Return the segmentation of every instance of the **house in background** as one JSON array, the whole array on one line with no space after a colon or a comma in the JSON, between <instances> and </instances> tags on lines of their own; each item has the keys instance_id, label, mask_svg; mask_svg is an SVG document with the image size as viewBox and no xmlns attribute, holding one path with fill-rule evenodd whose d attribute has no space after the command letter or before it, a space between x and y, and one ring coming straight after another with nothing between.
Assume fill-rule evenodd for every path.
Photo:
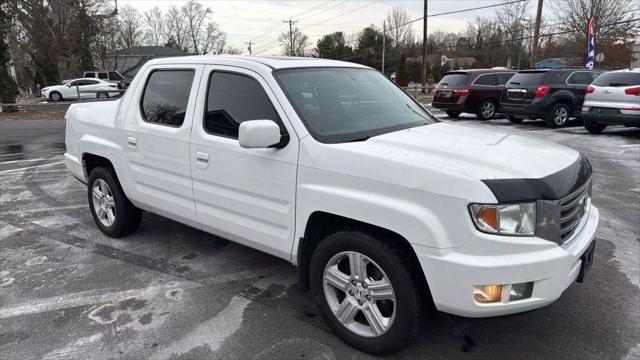
<instances>
[{"instance_id":1,"label":"house in background","mask_svg":"<svg viewBox=\"0 0 640 360\"><path fill-rule=\"evenodd\" d=\"M175 48L160 46L137 46L120 50L106 55L103 59L104 69L117 71L125 77L127 81L131 81L143 64L152 59L156 58L167 57L186 56L191 54Z\"/></svg>"}]
</instances>

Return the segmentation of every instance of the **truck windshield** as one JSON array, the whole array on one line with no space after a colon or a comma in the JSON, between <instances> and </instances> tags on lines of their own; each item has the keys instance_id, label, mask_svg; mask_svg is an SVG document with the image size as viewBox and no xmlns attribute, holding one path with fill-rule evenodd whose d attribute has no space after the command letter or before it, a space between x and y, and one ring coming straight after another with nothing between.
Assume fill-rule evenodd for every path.
<instances>
[{"instance_id":1,"label":"truck windshield","mask_svg":"<svg viewBox=\"0 0 640 360\"><path fill-rule=\"evenodd\" d=\"M317 140L324 143L336 143L365 140L372 136L437 122L425 109L379 72L369 69L345 68L301 68L276 70L274 74L280 85L310 133Z\"/></svg>"}]
</instances>

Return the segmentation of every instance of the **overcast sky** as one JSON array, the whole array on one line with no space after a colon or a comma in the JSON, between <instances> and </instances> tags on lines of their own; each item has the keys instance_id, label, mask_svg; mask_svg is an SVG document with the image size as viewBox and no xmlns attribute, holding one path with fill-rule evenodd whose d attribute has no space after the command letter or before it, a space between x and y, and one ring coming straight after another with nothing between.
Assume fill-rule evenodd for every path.
<instances>
[{"instance_id":1,"label":"overcast sky","mask_svg":"<svg viewBox=\"0 0 640 360\"><path fill-rule=\"evenodd\" d=\"M406 9L412 19L423 16L423 0L396 1L390 0L375 1L341 0L300 0L296 1L266 0L259 1L239 0L199 0L202 4L212 9L211 20L219 24L222 31L226 32L228 45L242 49L243 53L248 53L245 43L251 40L255 41L254 54L258 52L262 55L280 54L281 50L278 41L278 34L288 30L288 25L281 21L290 18L298 21L297 25L309 38L313 46L322 35L336 31L351 33L356 32L371 24L381 27L386 14L396 5ZM467 21L471 20L477 16L495 16L495 8L429 18L428 32L437 30L457 32L466 28ZM504 0L429 0L429 14L433 14L500 3ZM119 7L128 4L142 11L157 6L164 10L171 5L181 6L187 0L118 0ZM422 21L411 24L418 38L422 38ZM535 6L536 1L531 1L530 9Z\"/></svg>"}]
</instances>

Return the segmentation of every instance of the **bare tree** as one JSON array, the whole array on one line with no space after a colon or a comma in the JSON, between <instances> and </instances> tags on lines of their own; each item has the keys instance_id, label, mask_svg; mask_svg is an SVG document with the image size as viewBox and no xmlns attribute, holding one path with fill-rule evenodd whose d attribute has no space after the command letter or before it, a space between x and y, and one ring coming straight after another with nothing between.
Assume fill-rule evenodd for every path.
<instances>
[{"instance_id":1,"label":"bare tree","mask_svg":"<svg viewBox=\"0 0 640 360\"><path fill-rule=\"evenodd\" d=\"M386 23L387 29L391 29L387 33L391 38L393 42L392 46L400 48L408 47L414 42L415 38L414 32L410 25L406 25L407 22L411 20L408 12L399 6L395 6L385 19Z\"/></svg>"},{"instance_id":2,"label":"bare tree","mask_svg":"<svg viewBox=\"0 0 640 360\"><path fill-rule=\"evenodd\" d=\"M207 26L206 21L211 13L210 8L204 7L199 3L198 3L193 0L191 0L182 6L182 13L186 18L186 30L190 43L191 50L195 54L201 54L205 53L206 41L207 31L208 26Z\"/></svg>"},{"instance_id":3,"label":"bare tree","mask_svg":"<svg viewBox=\"0 0 640 360\"><path fill-rule=\"evenodd\" d=\"M138 10L129 5L125 5L119 12L118 16L119 18L119 43L121 47L130 47L142 45L143 33L140 25L142 17Z\"/></svg>"},{"instance_id":4,"label":"bare tree","mask_svg":"<svg viewBox=\"0 0 640 360\"><path fill-rule=\"evenodd\" d=\"M528 27L529 1L513 3L508 0L504 0L505 4L496 8L497 22L508 43L508 52L510 55L507 63L516 64L519 69L521 63L526 57L522 55L525 31Z\"/></svg>"},{"instance_id":5,"label":"bare tree","mask_svg":"<svg viewBox=\"0 0 640 360\"><path fill-rule=\"evenodd\" d=\"M145 21L145 42L150 45L156 46L163 45L165 41L164 37L165 33L165 25L161 10L157 6L148 10L143 13Z\"/></svg>"},{"instance_id":6,"label":"bare tree","mask_svg":"<svg viewBox=\"0 0 640 360\"><path fill-rule=\"evenodd\" d=\"M633 46L634 38L640 34L640 27L638 21L634 19L638 12L633 10L637 5L637 0L557 0L552 3L552 8L557 18L562 20L558 27L561 32L570 32L562 38L565 56L586 59L587 50L588 25L591 18L595 19L596 27L596 53L605 53L605 65L616 67L624 67L628 66L633 57Z\"/></svg>"},{"instance_id":7,"label":"bare tree","mask_svg":"<svg viewBox=\"0 0 640 360\"><path fill-rule=\"evenodd\" d=\"M204 34L206 34L202 38L200 47L203 54L221 54L224 52L226 45L226 35L224 32L220 31L219 26L215 23L208 23Z\"/></svg>"},{"instance_id":8,"label":"bare tree","mask_svg":"<svg viewBox=\"0 0 640 360\"><path fill-rule=\"evenodd\" d=\"M293 27L291 34L287 31L280 34L279 39L280 44L283 48L283 55L290 56L305 56L306 53L311 44L306 34L302 33L298 27ZM291 40L293 40L293 50L291 44Z\"/></svg>"},{"instance_id":9,"label":"bare tree","mask_svg":"<svg viewBox=\"0 0 640 360\"><path fill-rule=\"evenodd\" d=\"M186 37L187 39L186 29L187 25L186 20L183 16L182 11L178 7L171 5L168 9L164 17L165 29L165 37L169 43L172 39L175 47L182 50L186 48Z\"/></svg>"}]
</instances>

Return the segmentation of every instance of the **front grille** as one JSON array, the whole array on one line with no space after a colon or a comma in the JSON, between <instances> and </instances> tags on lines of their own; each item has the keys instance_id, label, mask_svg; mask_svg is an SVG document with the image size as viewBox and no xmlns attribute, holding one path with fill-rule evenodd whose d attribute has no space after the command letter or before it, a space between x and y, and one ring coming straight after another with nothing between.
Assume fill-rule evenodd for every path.
<instances>
[{"instance_id":1,"label":"front grille","mask_svg":"<svg viewBox=\"0 0 640 360\"><path fill-rule=\"evenodd\" d=\"M591 182L590 180L580 188L559 201L560 213L559 226L560 224L560 235L561 243L564 243L568 241L578 228L584 216L587 216L590 205L591 197Z\"/></svg>"}]
</instances>

